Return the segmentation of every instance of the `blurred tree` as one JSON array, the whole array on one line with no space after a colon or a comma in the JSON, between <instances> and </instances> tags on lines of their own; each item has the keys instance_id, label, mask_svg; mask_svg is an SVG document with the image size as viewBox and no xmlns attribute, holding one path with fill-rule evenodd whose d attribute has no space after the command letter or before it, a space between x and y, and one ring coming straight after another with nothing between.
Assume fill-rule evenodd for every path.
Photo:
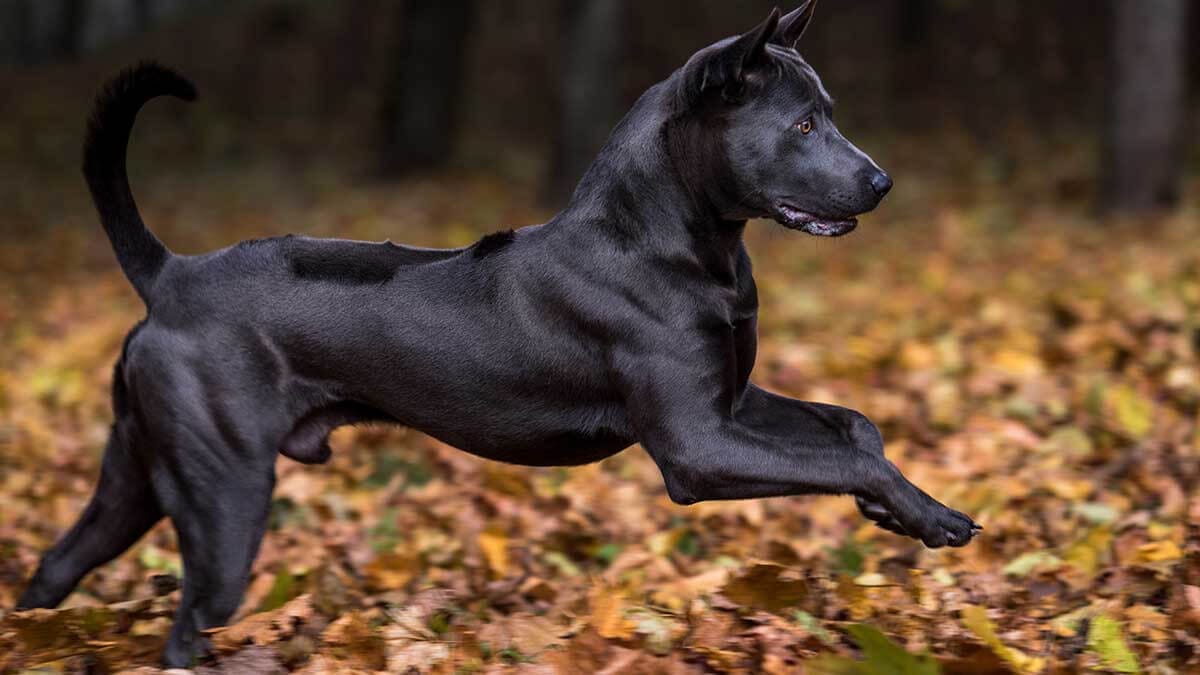
<instances>
[{"instance_id":1,"label":"blurred tree","mask_svg":"<svg viewBox=\"0 0 1200 675\"><path fill-rule=\"evenodd\" d=\"M1183 129L1185 100L1186 16L1188 0L1111 0L1113 28L1109 98L1106 122L1102 206L1107 210L1133 212L1153 210L1174 204L1178 198L1183 155Z\"/></svg>"},{"instance_id":2,"label":"blurred tree","mask_svg":"<svg viewBox=\"0 0 1200 675\"><path fill-rule=\"evenodd\" d=\"M475 0L405 0L392 70L383 99L383 119L379 166L382 172L392 174L441 165L451 152L463 82L466 51L475 10Z\"/></svg>"},{"instance_id":3,"label":"blurred tree","mask_svg":"<svg viewBox=\"0 0 1200 675\"><path fill-rule=\"evenodd\" d=\"M82 46L82 40L89 15L87 8L83 0L65 0L61 12L52 56L67 59L73 59L78 56Z\"/></svg>"},{"instance_id":4,"label":"blurred tree","mask_svg":"<svg viewBox=\"0 0 1200 675\"><path fill-rule=\"evenodd\" d=\"M369 80L375 39L372 26L380 17L380 10L385 3L381 0L356 0L355 2L339 3L334 22L335 26L321 42L321 71L317 85L322 89L319 99L320 111L323 116L341 113L349 103L345 92L357 90L360 85Z\"/></svg>"},{"instance_id":5,"label":"blurred tree","mask_svg":"<svg viewBox=\"0 0 1200 675\"><path fill-rule=\"evenodd\" d=\"M622 78L625 47L625 0L592 0L585 2L567 0L561 4L564 48L559 121L551 172L544 197L550 205L561 205L569 198L573 189L596 154L603 145L622 112Z\"/></svg>"},{"instance_id":6,"label":"blurred tree","mask_svg":"<svg viewBox=\"0 0 1200 675\"><path fill-rule=\"evenodd\" d=\"M903 4L899 20L896 24L902 45L906 48L912 48L919 47L927 41L932 21L931 17L936 8L936 0L909 0Z\"/></svg>"},{"instance_id":7,"label":"blurred tree","mask_svg":"<svg viewBox=\"0 0 1200 675\"><path fill-rule=\"evenodd\" d=\"M194 6L220 6L218 0L0 0L0 63L20 63L28 65L75 60L85 53L150 29L158 20L179 14Z\"/></svg>"},{"instance_id":8,"label":"blurred tree","mask_svg":"<svg viewBox=\"0 0 1200 675\"><path fill-rule=\"evenodd\" d=\"M3 37L3 45L0 49L5 62L30 65L40 63L74 58L80 49L82 33L87 12L84 0L6 0L1 6L3 24L0 28L0 33Z\"/></svg>"},{"instance_id":9,"label":"blurred tree","mask_svg":"<svg viewBox=\"0 0 1200 675\"><path fill-rule=\"evenodd\" d=\"M30 42L32 21L31 10L27 2L20 0L8 0L0 4L0 63L25 63L29 61Z\"/></svg>"}]
</instances>

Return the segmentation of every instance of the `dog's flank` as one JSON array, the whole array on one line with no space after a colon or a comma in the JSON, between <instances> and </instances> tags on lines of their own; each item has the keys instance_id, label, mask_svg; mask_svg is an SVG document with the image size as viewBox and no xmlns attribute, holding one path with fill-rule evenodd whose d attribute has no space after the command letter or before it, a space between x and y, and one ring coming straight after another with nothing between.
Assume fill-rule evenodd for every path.
<instances>
[{"instance_id":1,"label":"dog's flank","mask_svg":"<svg viewBox=\"0 0 1200 675\"><path fill-rule=\"evenodd\" d=\"M597 461L639 442L660 468L669 497L678 503L806 494L852 494L863 514L885 529L937 546L965 546L978 531L971 518L943 506L907 480L885 456L880 433L864 415L845 408L791 399L765 391L750 381L757 351L757 292L742 236L748 219L767 217L809 234L840 235L852 229L855 216L874 210L892 183L883 171L838 132L831 115L832 100L793 46L812 16L812 0L784 18L775 12L753 30L707 47L640 98L586 172L566 209L546 224L488 235L472 246L446 250L292 236L256 241L197 256L172 255L141 222L125 176L125 148L135 112L153 95L194 96L190 83L153 63L124 72L101 94L88 136L84 171L118 260L147 305L147 318L128 337L114 376L114 423L95 495L74 527L45 555L18 606L47 608L61 602L88 571L120 554L164 516L173 521L185 567L183 596L163 659L169 666L187 666L207 651L202 631L224 624L238 607L268 521L277 455L312 464L329 460L328 435L340 425L377 421L408 426L478 456L524 465L567 466Z\"/></svg>"}]
</instances>

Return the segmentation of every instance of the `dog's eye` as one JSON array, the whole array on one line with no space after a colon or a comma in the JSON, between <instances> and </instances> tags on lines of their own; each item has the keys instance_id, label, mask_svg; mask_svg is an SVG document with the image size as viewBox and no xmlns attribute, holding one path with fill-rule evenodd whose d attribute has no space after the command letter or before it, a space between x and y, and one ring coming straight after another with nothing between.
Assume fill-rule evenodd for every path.
<instances>
[{"instance_id":1,"label":"dog's eye","mask_svg":"<svg viewBox=\"0 0 1200 675\"><path fill-rule=\"evenodd\" d=\"M802 134L807 135L811 133L814 128L814 124L811 117L805 119L797 124L797 128L801 131Z\"/></svg>"}]
</instances>

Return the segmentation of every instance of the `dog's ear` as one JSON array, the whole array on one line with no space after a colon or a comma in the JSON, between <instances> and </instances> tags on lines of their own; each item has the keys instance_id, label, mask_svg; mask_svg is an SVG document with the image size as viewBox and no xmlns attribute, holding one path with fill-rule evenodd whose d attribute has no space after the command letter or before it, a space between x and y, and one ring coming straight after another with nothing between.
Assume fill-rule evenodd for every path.
<instances>
[{"instance_id":1,"label":"dog's ear","mask_svg":"<svg viewBox=\"0 0 1200 675\"><path fill-rule=\"evenodd\" d=\"M699 95L706 91L718 89L727 100L735 100L741 97L744 90L746 74L757 65L766 60L766 45L777 31L781 13L776 7L761 24L724 45L694 65L689 81L690 95Z\"/></svg>"},{"instance_id":2,"label":"dog's ear","mask_svg":"<svg viewBox=\"0 0 1200 675\"><path fill-rule=\"evenodd\" d=\"M780 18L780 12L778 8L773 8L768 17L756 27L738 38L724 50L732 64L736 63L736 70L732 73L733 79L742 80L746 72L765 59L766 55L766 45L778 29Z\"/></svg>"},{"instance_id":3,"label":"dog's ear","mask_svg":"<svg viewBox=\"0 0 1200 675\"><path fill-rule=\"evenodd\" d=\"M813 16L817 2L817 0L805 0L798 8L784 16L779 23L778 29L770 42L789 48L795 48L810 22Z\"/></svg>"}]
</instances>

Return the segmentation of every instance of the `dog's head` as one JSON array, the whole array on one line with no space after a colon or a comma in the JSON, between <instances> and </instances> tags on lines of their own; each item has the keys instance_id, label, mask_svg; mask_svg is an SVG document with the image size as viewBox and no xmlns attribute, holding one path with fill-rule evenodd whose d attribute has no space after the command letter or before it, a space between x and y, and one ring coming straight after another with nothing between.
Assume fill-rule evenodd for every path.
<instances>
[{"instance_id":1,"label":"dog's head","mask_svg":"<svg viewBox=\"0 0 1200 675\"><path fill-rule=\"evenodd\" d=\"M751 31L716 43L696 53L676 75L673 115L667 129L672 158L686 182L729 218L769 217L788 227L823 236L839 236L854 230L857 215L873 210L891 187L891 180L874 161L840 134L833 120L833 102L814 70L798 54L795 47L811 19L817 0L808 0L798 9L781 18L778 9Z\"/></svg>"}]
</instances>

